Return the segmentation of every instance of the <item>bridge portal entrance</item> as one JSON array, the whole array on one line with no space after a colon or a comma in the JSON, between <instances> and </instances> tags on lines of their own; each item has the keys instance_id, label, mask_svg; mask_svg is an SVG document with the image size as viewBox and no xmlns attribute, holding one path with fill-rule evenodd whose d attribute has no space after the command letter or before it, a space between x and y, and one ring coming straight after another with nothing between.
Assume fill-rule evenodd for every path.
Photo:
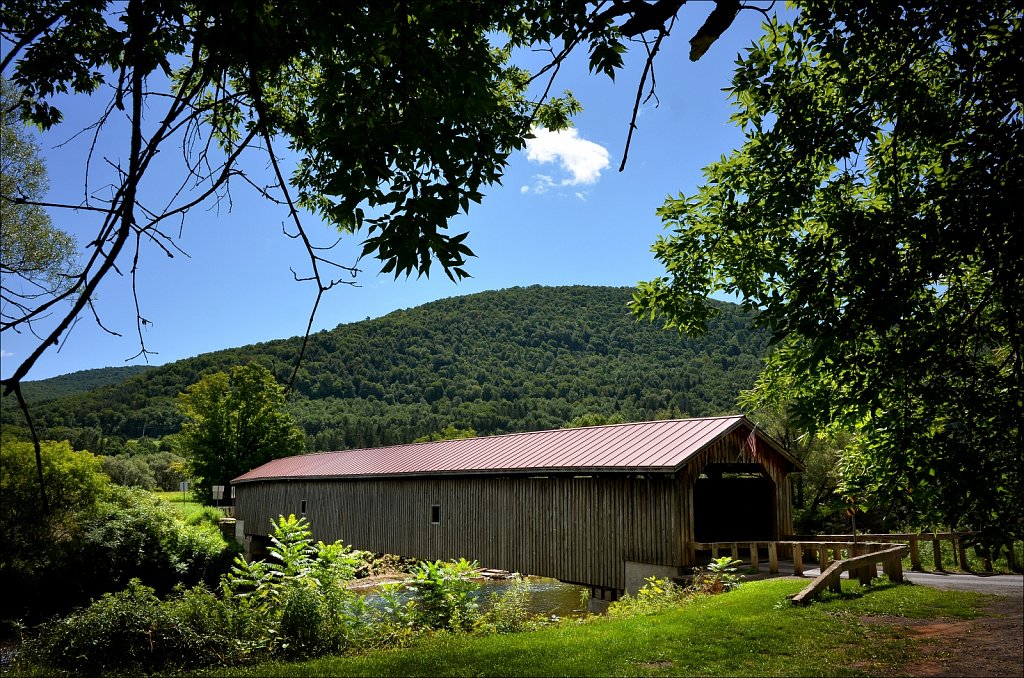
<instances>
[{"instance_id":1,"label":"bridge portal entrance","mask_svg":"<svg viewBox=\"0 0 1024 678\"><path fill-rule=\"evenodd\" d=\"M776 485L763 466L757 463L714 463L706 466L694 483L694 541L699 542L767 541L776 539Z\"/></svg>"}]
</instances>

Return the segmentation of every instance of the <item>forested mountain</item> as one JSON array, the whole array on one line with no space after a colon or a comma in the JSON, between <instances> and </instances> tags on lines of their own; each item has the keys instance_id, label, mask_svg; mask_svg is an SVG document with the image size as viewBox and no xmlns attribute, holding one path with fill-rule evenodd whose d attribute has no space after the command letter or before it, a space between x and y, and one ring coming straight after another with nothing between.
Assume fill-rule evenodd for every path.
<instances>
[{"instance_id":1,"label":"forested mountain","mask_svg":"<svg viewBox=\"0 0 1024 678\"><path fill-rule=\"evenodd\" d=\"M84 370L47 379L22 382L22 392L27 402L34 402L48 400L65 396L94 390L106 385L117 384L153 368L148 365L133 365L135 366L112 367Z\"/></svg>"},{"instance_id":2,"label":"forested mountain","mask_svg":"<svg viewBox=\"0 0 1024 678\"><path fill-rule=\"evenodd\" d=\"M670 416L698 416L734 412L738 391L751 386L762 364L768 333L750 328L751 315L726 303L705 336L692 340L654 324L634 321L626 308L632 289L576 286L516 288L447 299L312 335L289 405L307 435L310 450L339 449L405 442L452 425L485 434L556 428L583 414L615 415L627 421ZM254 360L266 366L283 382L288 378L301 339L291 338L206 354L148 370L121 383L35 405L33 415L46 437L71 439L77 446L100 452L118 439L164 436L178 431L181 419L173 404L178 393L205 374ZM4 423L20 424L20 416L7 404L4 409Z\"/></svg>"}]
</instances>

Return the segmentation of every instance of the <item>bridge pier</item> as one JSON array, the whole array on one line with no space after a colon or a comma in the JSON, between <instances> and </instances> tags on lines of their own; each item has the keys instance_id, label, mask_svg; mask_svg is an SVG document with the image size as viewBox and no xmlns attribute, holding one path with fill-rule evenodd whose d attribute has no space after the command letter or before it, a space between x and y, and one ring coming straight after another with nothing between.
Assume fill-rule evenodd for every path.
<instances>
[{"instance_id":1,"label":"bridge pier","mask_svg":"<svg viewBox=\"0 0 1024 678\"><path fill-rule=\"evenodd\" d=\"M621 597L621 593L618 589L614 589L597 586L590 586L590 597L588 601L588 612L595 614L601 614L607 611L610 604L616 601Z\"/></svg>"}]
</instances>

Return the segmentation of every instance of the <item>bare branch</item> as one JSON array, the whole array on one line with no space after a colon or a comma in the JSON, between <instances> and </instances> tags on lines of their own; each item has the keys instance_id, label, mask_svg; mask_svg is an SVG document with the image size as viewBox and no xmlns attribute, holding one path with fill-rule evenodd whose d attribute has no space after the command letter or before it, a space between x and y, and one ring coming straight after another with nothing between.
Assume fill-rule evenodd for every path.
<instances>
[{"instance_id":1,"label":"bare branch","mask_svg":"<svg viewBox=\"0 0 1024 678\"><path fill-rule=\"evenodd\" d=\"M321 262L329 263L350 272L353 276L359 271L355 268L343 266L326 260L316 254L316 248L311 243L300 219L298 211L290 195L287 182L280 168L266 123L265 109L262 98L262 92L253 73L250 72L249 83L250 93L257 116L257 126L266 146L267 152L281 191L288 206L290 216L297 229L296 237L301 239L307 251L313 273L312 277L306 279L315 281L318 288L297 358L286 388L291 390L306 350L317 310L324 293L343 281L333 280L325 285L321 276L318 265ZM298 277L293 270L293 276Z\"/></svg>"},{"instance_id":2,"label":"bare branch","mask_svg":"<svg viewBox=\"0 0 1024 678\"><path fill-rule=\"evenodd\" d=\"M94 303L90 300L87 305L92 314L97 325L104 331L113 336L119 337L123 336L121 334L108 328L103 324L95 307Z\"/></svg>"},{"instance_id":3,"label":"bare branch","mask_svg":"<svg viewBox=\"0 0 1024 678\"><path fill-rule=\"evenodd\" d=\"M20 409L24 417L32 439L35 455L39 485L41 507L43 515L49 515L50 511L48 499L46 492L42 465L40 440L26 402L22 393L20 382L15 381L13 385L13 391L15 395Z\"/></svg>"},{"instance_id":4,"label":"bare branch","mask_svg":"<svg viewBox=\"0 0 1024 678\"><path fill-rule=\"evenodd\" d=\"M5 195L0 195L0 199L17 204L43 207L59 209L67 209L77 211L91 211L106 214L109 209L95 207L88 205L77 205L29 200L23 197L13 197Z\"/></svg>"},{"instance_id":5,"label":"bare branch","mask_svg":"<svg viewBox=\"0 0 1024 678\"><path fill-rule=\"evenodd\" d=\"M654 59L660 48L662 41L669 33L672 27L671 23L668 28L662 28L653 46L649 49L643 72L638 86L625 146L619 169L621 173L626 165L633 133L636 128L636 120L641 102L644 87L649 73L652 73ZM652 88L648 98L654 94L654 86L652 81Z\"/></svg>"},{"instance_id":6,"label":"bare branch","mask_svg":"<svg viewBox=\"0 0 1024 678\"><path fill-rule=\"evenodd\" d=\"M743 10L747 9L752 10L759 12L764 16L767 21L771 20L770 12L774 7L776 3L776 0L772 0L767 8L764 8L752 5L740 5L739 9Z\"/></svg>"}]
</instances>

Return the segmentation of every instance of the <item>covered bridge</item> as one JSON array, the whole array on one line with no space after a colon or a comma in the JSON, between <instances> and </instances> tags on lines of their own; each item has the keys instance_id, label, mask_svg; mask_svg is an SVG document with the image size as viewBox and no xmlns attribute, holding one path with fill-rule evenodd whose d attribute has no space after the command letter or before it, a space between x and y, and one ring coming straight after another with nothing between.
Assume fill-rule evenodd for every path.
<instances>
[{"instance_id":1,"label":"covered bridge","mask_svg":"<svg viewBox=\"0 0 1024 678\"><path fill-rule=\"evenodd\" d=\"M544 576L591 587L596 597L611 599L647 575L670 576L696 561L693 542L773 540L792 533L791 485L787 474L803 469L802 464L743 416L658 421L523 433L304 455L273 460L235 479L237 530L244 535L248 554L260 554L274 518L292 513L307 516L317 538L330 542L339 539L360 549L426 559L467 558L487 567Z\"/></svg>"}]
</instances>

